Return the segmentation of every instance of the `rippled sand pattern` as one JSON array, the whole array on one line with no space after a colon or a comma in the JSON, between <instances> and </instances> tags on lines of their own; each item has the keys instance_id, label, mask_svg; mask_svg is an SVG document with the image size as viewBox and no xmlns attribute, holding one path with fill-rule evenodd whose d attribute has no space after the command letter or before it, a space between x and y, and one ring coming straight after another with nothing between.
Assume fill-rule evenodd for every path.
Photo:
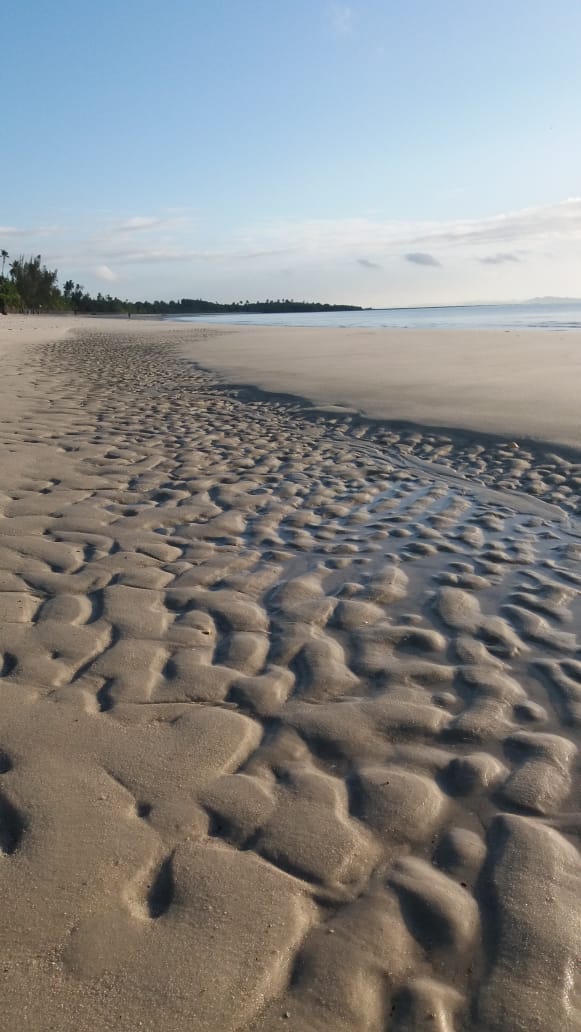
<instances>
[{"instance_id":1,"label":"rippled sand pattern","mask_svg":"<svg viewBox=\"0 0 581 1032\"><path fill-rule=\"evenodd\" d=\"M577 847L581 821L577 749L581 719L581 531L577 516L581 467L568 456L391 430L225 389L180 359L161 328L158 343L102 333L22 351L35 390L20 400L27 418L17 426L0 416L5 473L0 480L0 746L1 1028L45 1030L316 1032L580 1030L581 864Z\"/></svg>"}]
</instances>

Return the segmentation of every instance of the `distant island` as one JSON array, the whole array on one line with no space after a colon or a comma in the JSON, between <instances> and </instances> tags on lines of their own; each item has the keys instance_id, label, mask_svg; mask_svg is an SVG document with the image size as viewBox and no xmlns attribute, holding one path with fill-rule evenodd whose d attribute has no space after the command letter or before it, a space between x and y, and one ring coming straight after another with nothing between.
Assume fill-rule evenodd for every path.
<instances>
[{"instance_id":1,"label":"distant island","mask_svg":"<svg viewBox=\"0 0 581 1032\"><path fill-rule=\"evenodd\" d=\"M10 257L6 250L1 250L0 255L2 271L0 278L0 312L24 312L69 311L86 314L195 315L234 313L262 313L363 311L360 306L348 305L334 305L315 302L297 301L293 299L268 299L264 301L242 301L226 304L191 298L166 301L132 301L99 293L94 297L80 284L68 279L61 290L58 284L58 270L50 270L43 264L41 255L17 258L9 264L9 276L4 275L6 264Z\"/></svg>"}]
</instances>

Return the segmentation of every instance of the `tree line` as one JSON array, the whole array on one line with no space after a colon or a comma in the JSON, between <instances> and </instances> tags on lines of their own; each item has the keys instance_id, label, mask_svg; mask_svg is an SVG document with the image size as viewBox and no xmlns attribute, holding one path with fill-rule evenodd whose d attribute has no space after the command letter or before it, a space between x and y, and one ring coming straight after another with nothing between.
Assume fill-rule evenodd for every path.
<instances>
[{"instance_id":1,"label":"tree line","mask_svg":"<svg viewBox=\"0 0 581 1032\"><path fill-rule=\"evenodd\" d=\"M21 256L11 261L5 276L5 267L11 256L3 248L0 252L2 267L0 279L0 312L35 312L58 311L88 314L128 314L159 315L170 314L275 313L319 311L359 311L361 306L337 305L299 301L292 299L268 299L264 301L240 301L229 304L221 304L200 299L188 298L166 301L131 301L99 293L94 297L80 284L70 279L66 280L61 291L58 282L58 270L49 270L43 262L41 255L27 257Z\"/></svg>"}]
</instances>

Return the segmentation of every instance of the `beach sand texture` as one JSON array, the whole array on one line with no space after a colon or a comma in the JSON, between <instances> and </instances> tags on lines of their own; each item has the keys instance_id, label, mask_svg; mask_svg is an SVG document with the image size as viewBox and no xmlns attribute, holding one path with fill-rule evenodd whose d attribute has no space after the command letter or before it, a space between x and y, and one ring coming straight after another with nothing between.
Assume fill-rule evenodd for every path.
<instances>
[{"instance_id":1,"label":"beach sand texture","mask_svg":"<svg viewBox=\"0 0 581 1032\"><path fill-rule=\"evenodd\" d=\"M8 318L0 326L0 854L0 1028L30 1032L275 1032L424 1032L549 1032L580 1032L581 800L578 758L581 718L581 458L553 447L393 427L229 387L183 358L186 353L205 365L223 330L161 323Z\"/></svg>"},{"instance_id":2,"label":"beach sand texture","mask_svg":"<svg viewBox=\"0 0 581 1032\"><path fill-rule=\"evenodd\" d=\"M578 448L581 443L581 331L395 330L233 326L212 323L212 336L196 342L192 355L231 382L244 383L300 396L322 405L336 404L362 412L373 418L414 422L426 426L465 428L493 434L534 437Z\"/></svg>"}]
</instances>

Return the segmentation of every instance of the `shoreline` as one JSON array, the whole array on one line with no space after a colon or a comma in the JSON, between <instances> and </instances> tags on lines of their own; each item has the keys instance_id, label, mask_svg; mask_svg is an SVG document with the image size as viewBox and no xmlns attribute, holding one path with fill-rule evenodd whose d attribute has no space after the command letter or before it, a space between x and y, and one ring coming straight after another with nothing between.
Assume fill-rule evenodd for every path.
<instances>
[{"instance_id":1,"label":"shoreline","mask_svg":"<svg viewBox=\"0 0 581 1032\"><path fill-rule=\"evenodd\" d=\"M575 460L581 451L581 409L577 403L577 386L581 381L581 332L544 330L372 330L239 326L204 322L186 323L160 316L109 317L45 315L39 316L5 316L0 322L0 346L20 342L46 343L63 335L97 326L136 335L178 334L183 356L217 376L224 388L253 390L303 405L305 411L345 415L374 424L385 424L397 429L451 435L463 442L473 435L496 444L511 440L532 449L557 448ZM484 345L493 345L495 356L502 355L502 367L491 375ZM539 359L540 352L546 352L538 369L519 380L524 362ZM474 395L469 404L461 396L467 385ZM510 356L502 346L508 340L516 346ZM537 378L542 379L543 392L533 386ZM533 355L527 355L527 344L534 342ZM534 416L543 406L553 411ZM465 384L466 370L470 371L471 383ZM538 337L542 337L543 348L538 349ZM482 346L469 353L475 343ZM367 348L363 356L356 349ZM459 361L463 369L453 369Z\"/></svg>"},{"instance_id":2,"label":"shoreline","mask_svg":"<svg viewBox=\"0 0 581 1032\"><path fill-rule=\"evenodd\" d=\"M307 396L276 389L266 389L251 383L229 381L220 377L217 383L219 389L233 392L249 401L261 401L287 404L298 408L306 419L345 417L354 428L365 426L410 434L428 434L450 438L458 445L465 445L471 442L486 446L518 445L519 449L526 448L534 452L541 460L548 450L557 451L573 462L581 462L581 441L576 447L557 440L548 440L532 436L519 436L453 425L448 426L380 416L375 417L358 410L322 402L317 403ZM216 369L210 365L194 362L194 368L216 376Z\"/></svg>"},{"instance_id":3,"label":"shoreline","mask_svg":"<svg viewBox=\"0 0 581 1032\"><path fill-rule=\"evenodd\" d=\"M396 441L404 461L410 461L419 469L422 465L449 476L457 463L461 463L460 481L490 488L496 487L494 475L476 476L470 456L475 447L486 456L485 467L496 466L505 494L516 492L542 510L544 505L563 518L581 513L581 443L571 444L559 439L550 440L528 435L496 432L486 429L393 418L388 415L372 415L366 412L281 388L288 371L284 368L267 371L268 387L255 384L261 375L255 364L246 371L246 379L241 382L230 381L227 376L232 360L232 347L224 346L232 332L230 326L223 334L210 324L187 325L155 317L127 320L122 318L57 316L44 315L7 317L0 325L0 353L10 354L11 346L31 344L40 346L92 332L120 334L136 343L160 341L173 342L187 366L213 377L214 389L249 403L282 405L308 422L330 420L346 434L384 445ZM544 468L547 476L532 483L523 483L520 467L527 464ZM19 402L17 396L5 397L5 408L14 415ZM444 341L465 336L462 331L448 331L440 334ZM259 346L254 357L269 358L263 346ZM394 344L400 336L399 331L387 331ZM564 495L554 481L565 482ZM386 331L370 331L374 337L383 336ZM426 331L421 337L437 335L438 331ZM290 331L300 339L304 331ZM380 403L387 407L391 397ZM235 356L239 371L240 355ZM281 338L274 334L280 347ZM473 331L487 334L492 331Z\"/></svg>"},{"instance_id":4,"label":"shoreline","mask_svg":"<svg viewBox=\"0 0 581 1032\"><path fill-rule=\"evenodd\" d=\"M307 400L311 405L347 410L371 419L386 420L396 425L411 424L435 430L489 434L499 438L581 448L581 420L577 385L581 380L581 332L460 330L375 330L245 327L198 323L196 328L208 331L212 337L183 348L183 354L217 374L227 384L244 385Z\"/></svg>"}]
</instances>

